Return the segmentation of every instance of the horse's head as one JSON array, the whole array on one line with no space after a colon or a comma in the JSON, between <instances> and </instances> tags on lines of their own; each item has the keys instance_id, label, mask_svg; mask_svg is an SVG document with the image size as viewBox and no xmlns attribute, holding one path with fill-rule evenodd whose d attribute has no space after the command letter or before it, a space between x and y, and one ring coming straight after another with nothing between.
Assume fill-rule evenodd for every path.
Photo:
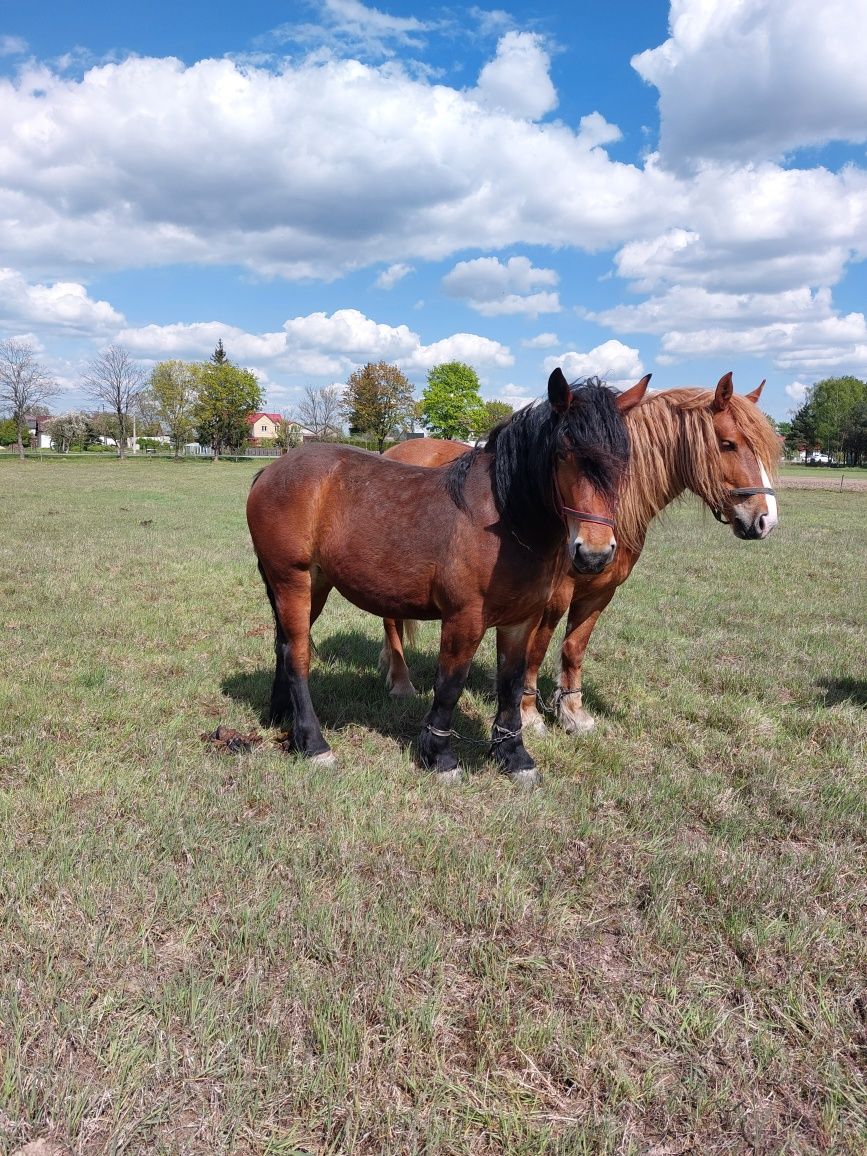
<instances>
[{"instance_id":1,"label":"horse's head","mask_svg":"<svg viewBox=\"0 0 867 1156\"><path fill-rule=\"evenodd\" d=\"M772 468L779 453L772 441L773 434L764 418L750 407L757 405L765 381L742 399L734 395L731 371L720 378L711 405L713 426L720 458L720 473L725 492L724 501L712 510L719 521L730 523L736 536L742 539L765 539L778 523L776 494L770 484L768 468Z\"/></svg>"},{"instance_id":2,"label":"horse's head","mask_svg":"<svg viewBox=\"0 0 867 1156\"><path fill-rule=\"evenodd\" d=\"M627 391L617 394L597 383L587 383L574 389L558 367L551 373L548 384L548 402L558 418L553 484L555 503L567 530L568 551L574 570L583 573L597 573L612 562L616 551L616 512L618 491L628 462L629 436L621 417L642 400L650 378L649 374Z\"/></svg>"}]
</instances>

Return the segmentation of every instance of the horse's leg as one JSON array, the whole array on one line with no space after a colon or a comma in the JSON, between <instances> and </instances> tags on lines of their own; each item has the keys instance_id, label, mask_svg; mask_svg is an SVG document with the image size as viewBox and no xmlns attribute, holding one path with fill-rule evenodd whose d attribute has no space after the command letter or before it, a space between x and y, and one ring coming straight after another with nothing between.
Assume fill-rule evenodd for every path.
<instances>
[{"instance_id":1,"label":"horse's leg","mask_svg":"<svg viewBox=\"0 0 867 1156\"><path fill-rule=\"evenodd\" d=\"M472 659L485 632L476 615L443 620L439 658L435 679L433 704L424 719L418 742L419 759L426 768L436 772L442 782L456 782L461 778L462 772L451 743L451 731L453 714L467 677Z\"/></svg>"},{"instance_id":2,"label":"horse's leg","mask_svg":"<svg viewBox=\"0 0 867 1156\"><path fill-rule=\"evenodd\" d=\"M544 734L546 728L537 703L537 683L539 670L546 654L552 637L570 602L574 588L573 582L567 578L554 590L528 647L526 668L521 706L521 717L523 726Z\"/></svg>"},{"instance_id":3,"label":"horse's leg","mask_svg":"<svg viewBox=\"0 0 867 1156\"><path fill-rule=\"evenodd\" d=\"M527 661L527 648L536 622L531 622L508 628L500 628L497 633L497 676L498 710L493 726L491 754L498 764L500 770L522 786L534 786L541 782L541 777L532 758L523 745L521 704L524 687Z\"/></svg>"},{"instance_id":4,"label":"horse's leg","mask_svg":"<svg viewBox=\"0 0 867 1156\"><path fill-rule=\"evenodd\" d=\"M561 655L561 669L557 691L555 695L557 716L561 724L568 733L577 734L588 732L595 727L595 720L583 707L582 680L583 658L597 620L614 595L616 587L612 589L603 596L597 596L590 604L585 600L575 599L570 607Z\"/></svg>"},{"instance_id":5,"label":"horse's leg","mask_svg":"<svg viewBox=\"0 0 867 1156\"><path fill-rule=\"evenodd\" d=\"M403 642L404 624L403 620L383 619L385 639L380 659L380 665L387 668L386 683L391 695L395 697L412 697L418 694L412 683L404 655Z\"/></svg>"},{"instance_id":6,"label":"horse's leg","mask_svg":"<svg viewBox=\"0 0 867 1156\"><path fill-rule=\"evenodd\" d=\"M320 763L334 763L334 757L323 735L311 701L308 682L310 658L310 629L313 606L312 591L314 576L307 570L292 570L282 576L279 585L267 587L277 623L276 655L278 672L272 694L272 720L275 715L275 705L281 709L281 717L291 714L293 744L299 753ZM317 587L320 610L328 591Z\"/></svg>"}]
</instances>

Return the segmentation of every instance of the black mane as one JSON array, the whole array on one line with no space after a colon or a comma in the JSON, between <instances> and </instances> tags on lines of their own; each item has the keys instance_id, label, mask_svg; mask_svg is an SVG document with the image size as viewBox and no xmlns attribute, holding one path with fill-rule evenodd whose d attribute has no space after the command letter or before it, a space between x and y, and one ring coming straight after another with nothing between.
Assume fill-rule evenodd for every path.
<instances>
[{"instance_id":1,"label":"black mane","mask_svg":"<svg viewBox=\"0 0 867 1156\"><path fill-rule=\"evenodd\" d=\"M629 435L615 402L616 394L594 377L571 385L572 402L565 414L560 414L546 401L532 403L507 418L493 429L484 447L478 447L455 461L446 470L446 488L459 508L467 509L464 490L469 469L483 455L492 455L491 474L495 503L502 520L515 527L532 527L542 519L560 517L555 503L553 480L557 453L574 453L582 471L598 492L613 499L616 495L629 456Z\"/></svg>"}]
</instances>

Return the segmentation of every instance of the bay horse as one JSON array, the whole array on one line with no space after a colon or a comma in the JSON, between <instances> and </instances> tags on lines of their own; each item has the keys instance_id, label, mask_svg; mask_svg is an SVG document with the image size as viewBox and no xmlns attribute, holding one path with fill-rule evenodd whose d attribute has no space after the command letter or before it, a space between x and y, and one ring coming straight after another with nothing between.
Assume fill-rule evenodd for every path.
<instances>
[{"instance_id":1,"label":"bay horse","mask_svg":"<svg viewBox=\"0 0 867 1156\"><path fill-rule=\"evenodd\" d=\"M310 630L333 587L361 609L391 618L441 619L442 629L433 703L424 720L417 746L421 763L449 782L462 773L451 744L452 716L479 643L488 627L498 627L498 707L491 738L491 753L503 772L527 786L538 781L538 772L521 739L520 709L528 641L567 565L581 572L599 572L615 558L614 507L628 458L629 441L622 415L642 399L647 378L620 396L597 384L572 389L559 369L549 377L547 400L524 410L494 430L485 448L474 450L442 469L419 468L346 446L309 443L274 461L256 476L247 499L247 521L274 617L276 665L270 705L270 722L292 720L294 749L314 761L333 764L334 756L324 738L309 694Z\"/></svg>"},{"instance_id":2,"label":"bay horse","mask_svg":"<svg viewBox=\"0 0 867 1156\"><path fill-rule=\"evenodd\" d=\"M566 630L561 652L561 670L554 699L557 716L567 732L578 733L592 729L596 722L582 706L582 660L598 618L630 573L642 551L650 521L688 489L702 499L720 521L728 522L736 536L743 539L765 539L777 523L777 503L769 478L779 457L778 437L757 406L765 381L745 397L734 394L731 372L721 378L715 390L681 388L649 395L625 416L631 443L630 465L622 484L617 520L618 554L612 566L599 575L580 575L567 571L553 593L530 644L522 703L522 725L543 729L537 690L537 675L556 627L568 609ZM388 684L395 695L415 694L401 647L393 643L402 636L402 623L387 623L383 662L388 668ZM426 439L425 458L433 465L467 451L458 443ZM406 442L388 452L406 461L411 460L416 442Z\"/></svg>"}]
</instances>

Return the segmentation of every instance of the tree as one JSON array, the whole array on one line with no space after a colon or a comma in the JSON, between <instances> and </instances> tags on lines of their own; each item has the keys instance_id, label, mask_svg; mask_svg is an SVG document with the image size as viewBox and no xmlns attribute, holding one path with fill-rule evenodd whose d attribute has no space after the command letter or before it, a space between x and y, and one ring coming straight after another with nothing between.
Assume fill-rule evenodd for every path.
<instances>
[{"instance_id":1,"label":"tree","mask_svg":"<svg viewBox=\"0 0 867 1156\"><path fill-rule=\"evenodd\" d=\"M398 367L384 362L366 364L350 374L343 400L342 407L351 431L369 434L376 439L379 452L383 451L386 439L396 436L399 431L411 425L414 414L413 386Z\"/></svg>"},{"instance_id":2,"label":"tree","mask_svg":"<svg viewBox=\"0 0 867 1156\"><path fill-rule=\"evenodd\" d=\"M247 415L261 409L263 402L261 387L253 373L235 366L228 360L216 361L212 358L210 362L194 366L198 397L194 409L194 418L201 444L212 446L215 462L225 450L237 450L245 444L249 433Z\"/></svg>"},{"instance_id":3,"label":"tree","mask_svg":"<svg viewBox=\"0 0 867 1156\"><path fill-rule=\"evenodd\" d=\"M282 415L280 421L277 426L277 434L276 441L278 446L284 453L293 448L295 448L302 443L302 435L300 426L288 416Z\"/></svg>"},{"instance_id":4,"label":"tree","mask_svg":"<svg viewBox=\"0 0 867 1156\"><path fill-rule=\"evenodd\" d=\"M191 439L195 426L195 414L197 377L193 365L177 360L169 360L157 364L151 373L149 395L153 402L155 412L171 440L175 457L179 457L184 444Z\"/></svg>"},{"instance_id":5,"label":"tree","mask_svg":"<svg viewBox=\"0 0 867 1156\"><path fill-rule=\"evenodd\" d=\"M342 392L335 384L319 389L309 386L305 388L303 397L298 406L297 413L300 424L306 427L317 440L327 441L339 437L341 433L340 415L342 406Z\"/></svg>"},{"instance_id":6,"label":"tree","mask_svg":"<svg viewBox=\"0 0 867 1156\"><path fill-rule=\"evenodd\" d=\"M225 352L222 341L223 340L219 339L217 345L210 359L213 364L219 365L228 364L229 360Z\"/></svg>"},{"instance_id":7,"label":"tree","mask_svg":"<svg viewBox=\"0 0 867 1156\"><path fill-rule=\"evenodd\" d=\"M449 362L434 366L428 373L428 384L422 396L420 408L424 424L434 436L449 439L467 440L484 430L486 425L486 410L480 395L478 377L471 367L461 362Z\"/></svg>"},{"instance_id":8,"label":"tree","mask_svg":"<svg viewBox=\"0 0 867 1156\"><path fill-rule=\"evenodd\" d=\"M510 416L514 412L513 407L506 403L498 400L484 400L485 418L484 426L476 431L477 436L486 437L496 425Z\"/></svg>"},{"instance_id":9,"label":"tree","mask_svg":"<svg viewBox=\"0 0 867 1156\"><path fill-rule=\"evenodd\" d=\"M787 446L809 450L818 445L828 454L829 460L843 455L848 464L853 457L857 457L857 432L862 403L867 402L867 384L854 376L821 379L809 388L804 405L793 415L790 432L786 438Z\"/></svg>"},{"instance_id":10,"label":"tree","mask_svg":"<svg viewBox=\"0 0 867 1156\"><path fill-rule=\"evenodd\" d=\"M124 459L130 415L144 386L144 374L142 369L122 346L111 345L90 362L84 377L85 390L93 399L103 404L113 416L118 457Z\"/></svg>"},{"instance_id":11,"label":"tree","mask_svg":"<svg viewBox=\"0 0 867 1156\"><path fill-rule=\"evenodd\" d=\"M19 457L24 459L24 433L28 416L57 391L56 384L48 372L36 358L32 343L15 338L0 342L0 401L9 411L17 432L17 446Z\"/></svg>"},{"instance_id":12,"label":"tree","mask_svg":"<svg viewBox=\"0 0 867 1156\"><path fill-rule=\"evenodd\" d=\"M51 438L52 448L59 453L67 454L74 445L83 446L87 438L88 420L84 414L73 411L56 417L47 424L47 431Z\"/></svg>"}]
</instances>

